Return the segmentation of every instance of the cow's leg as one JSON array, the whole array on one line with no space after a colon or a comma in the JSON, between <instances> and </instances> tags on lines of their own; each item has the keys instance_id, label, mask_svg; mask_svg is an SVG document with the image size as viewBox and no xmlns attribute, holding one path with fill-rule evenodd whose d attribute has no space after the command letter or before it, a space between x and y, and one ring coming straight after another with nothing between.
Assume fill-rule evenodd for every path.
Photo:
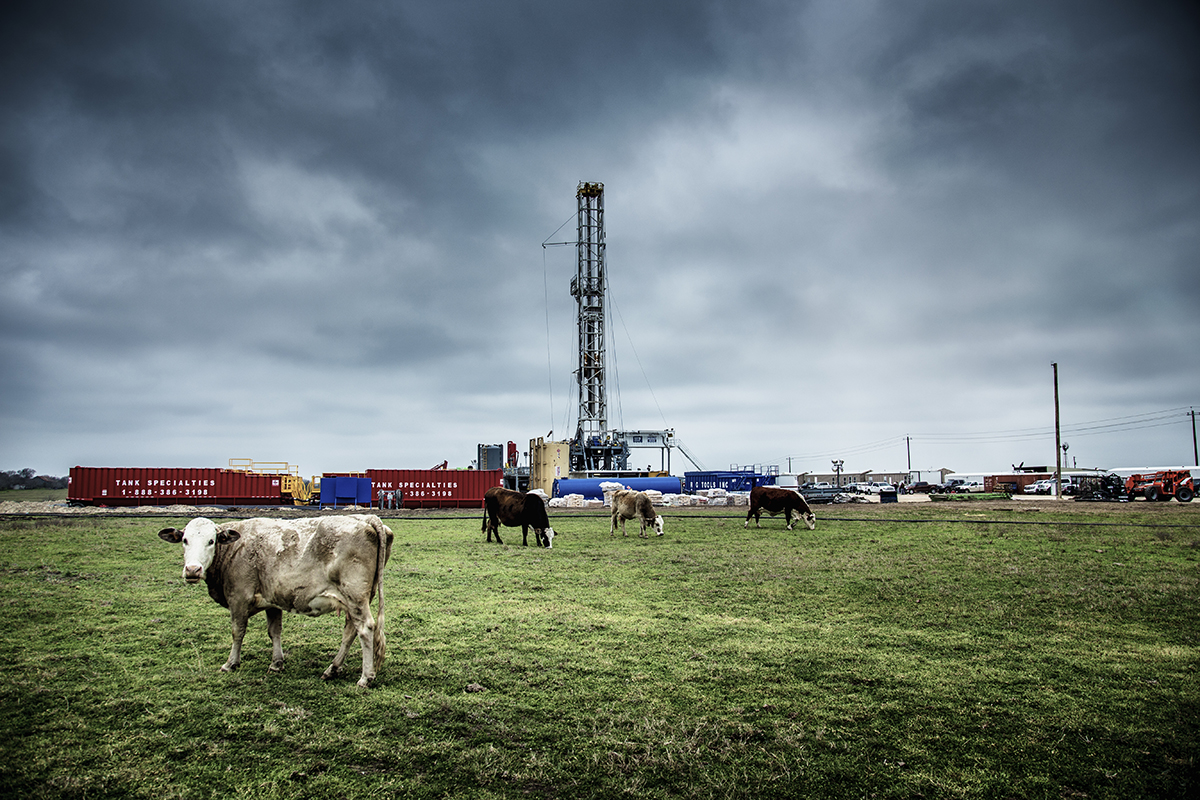
<instances>
[{"instance_id":1,"label":"cow's leg","mask_svg":"<svg viewBox=\"0 0 1200 800\"><path fill-rule=\"evenodd\" d=\"M322 674L323 680L328 680L338 675L350 646L357 634L358 630L351 614L347 612L347 617L343 630L341 643L339 649L330 665Z\"/></svg>"},{"instance_id":2,"label":"cow's leg","mask_svg":"<svg viewBox=\"0 0 1200 800\"><path fill-rule=\"evenodd\" d=\"M350 645L356 633L362 648L362 673L357 684L360 688L366 688L375 676L374 639L375 635L375 622L370 612L369 600L360 606L347 605L347 623L344 629L342 646L324 677L332 677L339 672Z\"/></svg>"},{"instance_id":3,"label":"cow's leg","mask_svg":"<svg viewBox=\"0 0 1200 800\"><path fill-rule=\"evenodd\" d=\"M370 606L370 598L368 597L363 606L356 610L355 619L359 639L362 649L362 673L357 684L359 688L367 688L376 675L375 656L375 621L372 616Z\"/></svg>"},{"instance_id":4,"label":"cow's leg","mask_svg":"<svg viewBox=\"0 0 1200 800\"><path fill-rule=\"evenodd\" d=\"M231 610L232 646L229 658L225 664L220 668L220 672L228 672L238 668L240 664L240 652L246 629L248 615Z\"/></svg>"},{"instance_id":5,"label":"cow's leg","mask_svg":"<svg viewBox=\"0 0 1200 800\"><path fill-rule=\"evenodd\" d=\"M281 641L282 620L283 614L282 610L273 608L266 609L268 635L272 643L272 662L269 668L270 672L278 672L282 669L284 657Z\"/></svg>"}]
</instances>

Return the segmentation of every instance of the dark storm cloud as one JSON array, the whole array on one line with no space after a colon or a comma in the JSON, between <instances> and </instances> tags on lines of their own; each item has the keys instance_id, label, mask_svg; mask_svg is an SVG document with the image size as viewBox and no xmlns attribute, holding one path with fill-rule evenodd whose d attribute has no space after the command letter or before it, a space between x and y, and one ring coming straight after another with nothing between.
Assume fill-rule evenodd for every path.
<instances>
[{"instance_id":1,"label":"dark storm cloud","mask_svg":"<svg viewBox=\"0 0 1200 800\"><path fill-rule=\"evenodd\" d=\"M297 448L323 470L335 456L405 466L470 451L476 440L524 437L570 408L574 336L566 287L573 265L569 247L543 254L537 245L573 213L576 180L604 180L608 191L610 276L621 317L613 336L630 425L674 425L694 449L713 448L716 463L774 457L780 442L824 437L804 420L838 406L849 417L836 436L867 440L930 424L1004 425L1041 389L1048 361L1058 358L1100 415L1133 401L1160 408L1195 401L1197 379L1179 376L1200 334L1195 268L1200 172L1196 12L1171 3L816 2L518 3L126 3L17 3L0 28L0 355L4 450L155 462L154 447L106 440L105 431L139 431L196 464L234 447ZM314 432L295 440L284 415L260 411L283 404L312 419L318 409L344 408L356 431L383 430L378 442ZM253 404L183 397L232 380ZM805 355L791 370L772 369L771 348L787 344ZM875 355L933 351L942 357L901 367ZM744 411L789 423L766 434ZM848 363L846 353L871 353L868 370ZM900 409L896 395L940 398ZM1129 382L1149 387L1131 401Z\"/></svg>"}]
</instances>

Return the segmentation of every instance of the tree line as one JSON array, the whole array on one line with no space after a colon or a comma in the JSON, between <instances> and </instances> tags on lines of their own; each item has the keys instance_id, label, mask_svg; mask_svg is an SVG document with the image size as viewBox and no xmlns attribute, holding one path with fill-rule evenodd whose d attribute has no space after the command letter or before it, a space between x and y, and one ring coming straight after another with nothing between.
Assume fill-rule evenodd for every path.
<instances>
[{"instance_id":1,"label":"tree line","mask_svg":"<svg viewBox=\"0 0 1200 800\"><path fill-rule=\"evenodd\" d=\"M68 478L43 475L37 475L35 470L28 468L20 470L0 471L0 490L9 489L62 489L68 487Z\"/></svg>"}]
</instances>

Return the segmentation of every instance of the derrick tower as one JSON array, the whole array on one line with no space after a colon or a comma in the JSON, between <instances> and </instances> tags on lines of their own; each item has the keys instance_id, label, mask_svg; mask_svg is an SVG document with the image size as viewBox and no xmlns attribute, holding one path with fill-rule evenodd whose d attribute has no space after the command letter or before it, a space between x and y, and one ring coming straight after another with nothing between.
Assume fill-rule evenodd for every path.
<instances>
[{"instance_id":1,"label":"derrick tower","mask_svg":"<svg viewBox=\"0 0 1200 800\"><path fill-rule=\"evenodd\" d=\"M577 303L578 354L576 375L578 388L578 427L571 445L571 470L578 472L627 469L629 449L622 437L608 431L606 378L605 305L606 284L605 267L604 188L601 182L581 182L577 189L577 273L571 283L571 292Z\"/></svg>"},{"instance_id":2,"label":"derrick tower","mask_svg":"<svg viewBox=\"0 0 1200 800\"><path fill-rule=\"evenodd\" d=\"M577 190L577 274L571 283L571 294L576 299L578 344L577 367L579 436L584 442L602 441L607 433L607 400L605 376L605 241L603 183L580 183Z\"/></svg>"},{"instance_id":3,"label":"derrick tower","mask_svg":"<svg viewBox=\"0 0 1200 800\"><path fill-rule=\"evenodd\" d=\"M571 293L577 304L577 326L578 346L576 376L578 391L578 424L574 437L569 443L569 470L572 477L647 475L653 468L630 469L629 461L632 448L657 449L664 463L663 474L669 472L670 448L683 446L675 438L673 430L611 430L608 426L608 399L606 381L606 315L605 302L607 287L605 256L604 185L598 182L579 182L577 189L577 272L571 283ZM545 444L539 440L531 443L531 454Z\"/></svg>"}]
</instances>

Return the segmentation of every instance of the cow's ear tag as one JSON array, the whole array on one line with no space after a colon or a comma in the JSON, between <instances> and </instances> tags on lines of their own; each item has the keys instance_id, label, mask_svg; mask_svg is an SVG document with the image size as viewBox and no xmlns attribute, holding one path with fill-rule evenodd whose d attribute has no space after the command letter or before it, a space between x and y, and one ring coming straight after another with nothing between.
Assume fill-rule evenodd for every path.
<instances>
[{"instance_id":1,"label":"cow's ear tag","mask_svg":"<svg viewBox=\"0 0 1200 800\"><path fill-rule=\"evenodd\" d=\"M240 533L235 530L229 529L218 532L216 539L218 543L226 544L240 539Z\"/></svg>"}]
</instances>

